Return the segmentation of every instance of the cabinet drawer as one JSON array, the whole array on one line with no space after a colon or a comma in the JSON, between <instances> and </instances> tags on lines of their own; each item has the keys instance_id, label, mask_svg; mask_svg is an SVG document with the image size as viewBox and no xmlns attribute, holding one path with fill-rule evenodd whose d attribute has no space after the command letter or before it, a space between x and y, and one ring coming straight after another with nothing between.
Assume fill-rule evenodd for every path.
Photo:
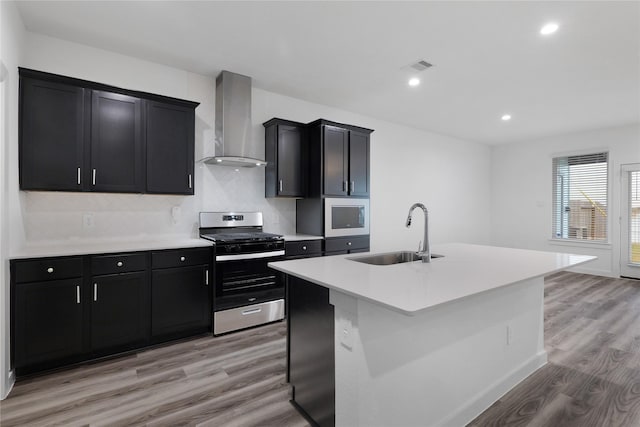
<instances>
[{"instance_id":1,"label":"cabinet drawer","mask_svg":"<svg viewBox=\"0 0 640 427\"><path fill-rule=\"evenodd\" d=\"M210 264L212 257L212 253L210 248L182 249L162 251L152 252L152 269L177 267L197 265Z\"/></svg>"},{"instance_id":2,"label":"cabinet drawer","mask_svg":"<svg viewBox=\"0 0 640 427\"><path fill-rule=\"evenodd\" d=\"M322 240L305 240L299 241L285 242L285 257L298 256L320 256L322 251Z\"/></svg>"},{"instance_id":3,"label":"cabinet drawer","mask_svg":"<svg viewBox=\"0 0 640 427\"><path fill-rule=\"evenodd\" d=\"M26 261L15 261L15 283L31 282L53 280L82 277L82 257L70 257L68 258L45 258Z\"/></svg>"},{"instance_id":4,"label":"cabinet drawer","mask_svg":"<svg viewBox=\"0 0 640 427\"><path fill-rule=\"evenodd\" d=\"M146 253L125 253L123 254L97 256L91 257L91 269L92 275L98 275L119 273L139 271L145 270L147 266Z\"/></svg>"},{"instance_id":5,"label":"cabinet drawer","mask_svg":"<svg viewBox=\"0 0 640 427\"><path fill-rule=\"evenodd\" d=\"M369 246L369 235L365 236L342 237L336 238L327 238L325 241L325 251L328 252L342 251L347 250L351 251L360 250L368 250Z\"/></svg>"}]
</instances>

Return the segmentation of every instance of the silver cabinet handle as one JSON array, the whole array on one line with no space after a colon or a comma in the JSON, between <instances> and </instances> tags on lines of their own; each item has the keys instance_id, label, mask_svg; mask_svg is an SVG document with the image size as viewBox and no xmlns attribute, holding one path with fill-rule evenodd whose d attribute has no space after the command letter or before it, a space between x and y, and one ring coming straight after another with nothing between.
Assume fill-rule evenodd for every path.
<instances>
[{"instance_id":1,"label":"silver cabinet handle","mask_svg":"<svg viewBox=\"0 0 640 427\"><path fill-rule=\"evenodd\" d=\"M181 256L180 259L181 262L183 262L187 259L183 256Z\"/></svg>"},{"instance_id":2,"label":"silver cabinet handle","mask_svg":"<svg viewBox=\"0 0 640 427\"><path fill-rule=\"evenodd\" d=\"M354 193L355 189L355 181L351 181L351 193Z\"/></svg>"},{"instance_id":3,"label":"silver cabinet handle","mask_svg":"<svg viewBox=\"0 0 640 427\"><path fill-rule=\"evenodd\" d=\"M305 246L302 247L303 250L307 250L307 247Z\"/></svg>"},{"instance_id":4,"label":"silver cabinet handle","mask_svg":"<svg viewBox=\"0 0 640 427\"><path fill-rule=\"evenodd\" d=\"M254 308L256 309L251 309L242 311L242 312L243 317L245 315L255 314L261 312L262 309L260 308Z\"/></svg>"},{"instance_id":5,"label":"silver cabinet handle","mask_svg":"<svg viewBox=\"0 0 640 427\"><path fill-rule=\"evenodd\" d=\"M116 265L119 267L122 267L123 266L123 262L122 261L118 261Z\"/></svg>"},{"instance_id":6,"label":"silver cabinet handle","mask_svg":"<svg viewBox=\"0 0 640 427\"><path fill-rule=\"evenodd\" d=\"M79 166L77 169L77 184L80 185L81 183L81 169Z\"/></svg>"},{"instance_id":7,"label":"silver cabinet handle","mask_svg":"<svg viewBox=\"0 0 640 427\"><path fill-rule=\"evenodd\" d=\"M97 301L97 297L98 287L97 283L94 283L94 296L93 300L96 301Z\"/></svg>"},{"instance_id":8,"label":"silver cabinet handle","mask_svg":"<svg viewBox=\"0 0 640 427\"><path fill-rule=\"evenodd\" d=\"M281 178L279 181L279 191L282 192L283 190L283 181Z\"/></svg>"},{"instance_id":9,"label":"silver cabinet handle","mask_svg":"<svg viewBox=\"0 0 640 427\"><path fill-rule=\"evenodd\" d=\"M76 287L76 295L77 299L76 300L77 304L80 304L80 287L78 284Z\"/></svg>"},{"instance_id":10,"label":"silver cabinet handle","mask_svg":"<svg viewBox=\"0 0 640 427\"><path fill-rule=\"evenodd\" d=\"M249 298L248 301L251 302L255 301L257 298L253 297L251 298Z\"/></svg>"},{"instance_id":11,"label":"silver cabinet handle","mask_svg":"<svg viewBox=\"0 0 640 427\"><path fill-rule=\"evenodd\" d=\"M209 269L205 270L205 285L209 285L209 270L207 270Z\"/></svg>"},{"instance_id":12,"label":"silver cabinet handle","mask_svg":"<svg viewBox=\"0 0 640 427\"><path fill-rule=\"evenodd\" d=\"M92 172L92 185L96 186L96 169L93 169Z\"/></svg>"},{"instance_id":13,"label":"silver cabinet handle","mask_svg":"<svg viewBox=\"0 0 640 427\"><path fill-rule=\"evenodd\" d=\"M192 187L192 174L189 174L188 177L189 188L191 189Z\"/></svg>"},{"instance_id":14,"label":"silver cabinet handle","mask_svg":"<svg viewBox=\"0 0 640 427\"><path fill-rule=\"evenodd\" d=\"M47 267L47 272L49 273L53 273L54 271L53 267L49 267L48 269Z\"/></svg>"},{"instance_id":15,"label":"silver cabinet handle","mask_svg":"<svg viewBox=\"0 0 640 427\"><path fill-rule=\"evenodd\" d=\"M350 246L352 245L352 242L347 242L347 245Z\"/></svg>"}]
</instances>

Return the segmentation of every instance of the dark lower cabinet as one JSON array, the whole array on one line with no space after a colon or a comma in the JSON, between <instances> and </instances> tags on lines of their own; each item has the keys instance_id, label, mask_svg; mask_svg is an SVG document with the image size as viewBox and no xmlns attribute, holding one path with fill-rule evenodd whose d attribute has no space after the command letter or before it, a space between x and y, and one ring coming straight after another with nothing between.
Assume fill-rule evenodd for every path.
<instances>
[{"instance_id":1,"label":"dark lower cabinet","mask_svg":"<svg viewBox=\"0 0 640 427\"><path fill-rule=\"evenodd\" d=\"M325 256L364 252L369 251L370 243L370 235L364 235L362 236L352 236L328 238L325 239Z\"/></svg>"},{"instance_id":2,"label":"dark lower cabinet","mask_svg":"<svg viewBox=\"0 0 640 427\"><path fill-rule=\"evenodd\" d=\"M151 331L154 338L170 336L175 337L191 335L198 332L205 332L211 325L212 312L210 308L210 301L208 281L208 266L196 266L153 270L152 275L152 311L151 320L152 324Z\"/></svg>"},{"instance_id":3,"label":"dark lower cabinet","mask_svg":"<svg viewBox=\"0 0 640 427\"><path fill-rule=\"evenodd\" d=\"M212 255L212 248L185 248L160 251L11 260L11 363L18 377L140 348L154 344L211 331L212 317L209 277Z\"/></svg>"},{"instance_id":4,"label":"dark lower cabinet","mask_svg":"<svg viewBox=\"0 0 640 427\"><path fill-rule=\"evenodd\" d=\"M29 283L19 283L14 287L13 320L14 365L18 374L28 367L51 367L56 366L57 362L82 353L83 347L83 328L82 279L78 278L71 279L42 281Z\"/></svg>"},{"instance_id":5,"label":"dark lower cabinet","mask_svg":"<svg viewBox=\"0 0 640 427\"><path fill-rule=\"evenodd\" d=\"M334 308L329 302L329 289L292 276L287 276L288 296L287 304L288 308L288 377L293 390L293 404L303 415L322 427L335 427L335 363L334 340Z\"/></svg>"},{"instance_id":6,"label":"dark lower cabinet","mask_svg":"<svg viewBox=\"0 0 640 427\"><path fill-rule=\"evenodd\" d=\"M91 352L97 354L139 347L147 343L149 336L149 328L150 322L147 274L144 270L139 272L94 276L91 285Z\"/></svg>"}]
</instances>

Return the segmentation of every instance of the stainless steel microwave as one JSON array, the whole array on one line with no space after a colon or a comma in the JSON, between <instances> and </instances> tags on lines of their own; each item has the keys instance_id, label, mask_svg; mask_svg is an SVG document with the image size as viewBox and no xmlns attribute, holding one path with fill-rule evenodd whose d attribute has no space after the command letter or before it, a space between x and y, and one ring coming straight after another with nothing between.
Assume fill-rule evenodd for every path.
<instances>
[{"instance_id":1,"label":"stainless steel microwave","mask_svg":"<svg viewBox=\"0 0 640 427\"><path fill-rule=\"evenodd\" d=\"M369 199L335 198L324 198L325 210L324 214L325 222L324 233L325 237L336 237L358 235L369 235Z\"/></svg>"}]
</instances>

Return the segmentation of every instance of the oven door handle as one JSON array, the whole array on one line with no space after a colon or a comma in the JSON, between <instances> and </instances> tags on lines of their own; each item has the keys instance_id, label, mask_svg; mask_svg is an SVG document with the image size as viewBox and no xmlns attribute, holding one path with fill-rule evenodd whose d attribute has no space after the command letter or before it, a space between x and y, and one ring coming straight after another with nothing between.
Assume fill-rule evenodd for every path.
<instances>
[{"instance_id":1,"label":"oven door handle","mask_svg":"<svg viewBox=\"0 0 640 427\"><path fill-rule=\"evenodd\" d=\"M282 256L286 255L284 250L279 250L277 251L273 251L258 253L239 254L227 255L217 255L215 259L217 262L224 261L230 261L251 259L268 258Z\"/></svg>"}]
</instances>

